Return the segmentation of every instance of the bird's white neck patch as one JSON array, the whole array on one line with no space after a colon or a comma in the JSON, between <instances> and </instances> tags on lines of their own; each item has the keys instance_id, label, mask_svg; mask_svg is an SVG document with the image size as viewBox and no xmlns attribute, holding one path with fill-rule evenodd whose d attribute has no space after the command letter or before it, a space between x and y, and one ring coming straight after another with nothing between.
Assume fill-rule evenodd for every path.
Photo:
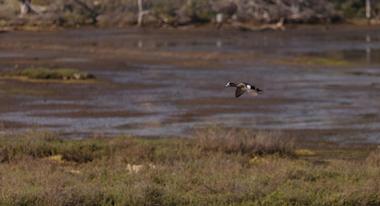
<instances>
[{"instance_id":1,"label":"bird's white neck patch","mask_svg":"<svg viewBox=\"0 0 380 206\"><path fill-rule=\"evenodd\" d=\"M251 89L251 85L247 85L247 88L250 89Z\"/></svg>"}]
</instances>

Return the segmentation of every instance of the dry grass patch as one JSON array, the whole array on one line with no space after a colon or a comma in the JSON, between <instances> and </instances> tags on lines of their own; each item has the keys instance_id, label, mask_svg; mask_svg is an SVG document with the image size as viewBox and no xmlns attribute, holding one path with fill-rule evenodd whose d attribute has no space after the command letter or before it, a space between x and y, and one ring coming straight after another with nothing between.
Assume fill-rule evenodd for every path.
<instances>
[{"instance_id":1,"label":"dry grass patch","mask_svg":"<svg viewBox=\"0 0 380 206\"><path fill-rule=\"evenodd\" d=\"M253 133L246 130L233 129L213 128L208 128L196 132L195 139L196 142L199 147L205 150L217 151L221 151L226 153L248 155L262 155L275 154L287 156L294 156L294 139L284 136L279 133L271 132L263 132Z\"/></svg>"}]
</instances>

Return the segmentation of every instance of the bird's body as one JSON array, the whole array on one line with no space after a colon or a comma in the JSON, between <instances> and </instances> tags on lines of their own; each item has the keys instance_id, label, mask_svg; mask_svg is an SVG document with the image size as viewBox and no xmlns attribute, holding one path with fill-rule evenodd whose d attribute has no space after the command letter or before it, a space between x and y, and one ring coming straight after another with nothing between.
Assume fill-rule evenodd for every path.
<instances>
[{"instance_id":1,"label":"bird's body","mask_svg":"<svg viewBox=\"0 0 380 206\"><path fill-rule=\"evenodd\" d=\"M252 84L244 82L238 83L237 84L232 82L229 82L224 86L229 87L236 87L235 94L236 99L246 92L248 92L255 96L256 96L261 93L262 93L262 90L256 87Z\"/></svg>"}]
</instances>

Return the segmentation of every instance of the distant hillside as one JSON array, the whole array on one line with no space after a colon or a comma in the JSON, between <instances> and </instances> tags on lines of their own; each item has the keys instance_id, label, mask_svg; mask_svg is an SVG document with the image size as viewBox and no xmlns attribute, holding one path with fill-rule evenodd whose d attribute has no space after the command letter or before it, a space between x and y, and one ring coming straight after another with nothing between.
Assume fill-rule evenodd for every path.
<instances>
[{"instance_id":1,"label":"distant hillside","mask_svg":"<svg viewBox=\"0 0 380 206\"><path fill-rule=\"evenodd\" d=\"M247 22L257 24L267 24L277 22L281 19L284 19L286 23L314 23L337 22L352 18L361 18L365 17L365 0L359 0L258 0L144 0L142 6L144 13L143 23L147 25L162 26L166 25L171 26L177 26L202 23L212 23L217 20L225 22ZM28 2L28 0L0 0L0 26L19 25L52 26L74 26L85 25L108 26L125 26L137 24L139 11L138 0L57 0L53 1L47 0L32 0L31 4L32 12L26 15L20 15L20 2ZM380 8L380 3L376 2L373 6L373 14L376 18Z\"/></svg>"}]
</instances>

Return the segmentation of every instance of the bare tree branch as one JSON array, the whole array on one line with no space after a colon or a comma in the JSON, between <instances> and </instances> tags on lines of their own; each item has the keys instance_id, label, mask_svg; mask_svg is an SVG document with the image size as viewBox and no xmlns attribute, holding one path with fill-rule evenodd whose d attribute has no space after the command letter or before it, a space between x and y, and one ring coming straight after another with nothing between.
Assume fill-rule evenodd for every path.
<instances>
[{"instance_id":1,"label":"bare tree branch","mask_svg":"<svg viewBox=\"0 0 380 206\"><path fill-rule=\"evenodd\" d=\"M37 12L32 9L31 4L31 0L19 0L20 6L20 15L21 17L25 16L29 14L37 14Z\"/></svg>"},{"instance_id":2,"label":"bare tree branch","mask_svg":"<svg viewBox=\"0 0 380 206\"><path fill-rule=\"evenodd\" d=\"M371 13L371 0L366 0L366 6L365 4L366 8L366 17L368 21L368 24L370 24L371 16L372 18Z\"/></svg>"},{"instance_id":3,"label":"bare tree branch","mask_svg":"<svg viewBox=\"0 0 380 206\"><path fill-rule=\"evenodd\" d=\"M143 17L151 12L148 10L144 10L143 7L143 0L137 0L138 6L138 20L137 24L139 28L140 27L143 25Z\"/></svg>"}]
</instances>

